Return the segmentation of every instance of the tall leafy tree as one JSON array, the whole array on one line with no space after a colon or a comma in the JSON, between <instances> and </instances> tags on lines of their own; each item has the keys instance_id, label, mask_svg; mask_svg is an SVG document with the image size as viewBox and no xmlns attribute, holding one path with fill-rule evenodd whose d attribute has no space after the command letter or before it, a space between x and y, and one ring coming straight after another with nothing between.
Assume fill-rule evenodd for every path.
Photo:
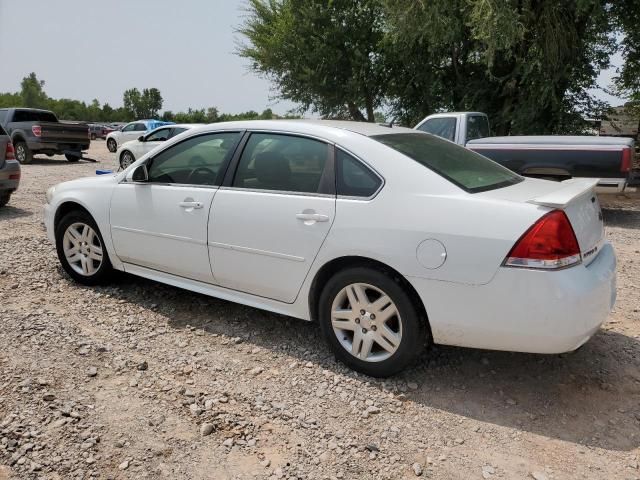
<instances>
[{"instance_id":1,"label":"tall leafy tree","mask_svg":"<svg viewBox=\"0 0 640 480\"><path fill-rule=\"evenodd\" d=\"M44 87L45 83L44 80L39 80L34 72L32 72L26 77L24 77L21 83L21 90L20 94L22 98L22 102L23 106L33 108L46 108L48 100L47 96L44 91Z\"/></svg>"},{"instance_id":2,"label":"tall leafy tree","mask_svg":"<svg viewBox=\"0 0 640 480\"><path fill-rule=\"evenodd\" d=\"M381 49L384 32L384 13L382 3L374 0L249 0L248 18L239 30L248 41L239 47L239 54L250 60L253 71L272 80L277 88L279 97L299 103L302 111L310 109L324 116L352 118L358 120L374 121L374 112L384 102L386 74Z\"/></svg>"}]
</instances>

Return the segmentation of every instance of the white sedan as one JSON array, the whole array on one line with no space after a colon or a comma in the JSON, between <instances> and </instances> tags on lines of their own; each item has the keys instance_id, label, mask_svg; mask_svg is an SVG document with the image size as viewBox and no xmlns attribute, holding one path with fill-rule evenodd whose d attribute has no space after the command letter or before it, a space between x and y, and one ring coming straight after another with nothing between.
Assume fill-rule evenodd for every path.
<instances>
[{"instance_id":1,"label":"white sedan","mask_svg":"<svg viewBox=\"0 0 640 480\"><path fill-rule=\"evenodd\" d=\"M604 235L602 217L592 181L571 180L560 183L521 177L486 158L433 135L402 128L351 122L291 121L248 121L214 124L192 130L165 143L117 175L64 182L48 190L44 222L64 270L75 280L88 286L106 281L114 269L212 296L295 317L318 321L336 357L358 371L375 376L393 375L414 361L425 345L432 343L491 349L555 354L579 348L598 330L615 302L615 254Z\"/></svg>"},{"instance_id":2,"label":"white sedan","mask_svg":"<svg viewBox=\"0 0 640 480\"><path fill-rule=\"evenodd\" d=\"M201 124L181 124L179 125L168 125L160 127L146 134L140 136L136 139L125 142L117 149L116 156L122 169L126 168L138 159L153 149L169 139L180 134L189 129L203 125Z\"/></svg>"}]
</instances>

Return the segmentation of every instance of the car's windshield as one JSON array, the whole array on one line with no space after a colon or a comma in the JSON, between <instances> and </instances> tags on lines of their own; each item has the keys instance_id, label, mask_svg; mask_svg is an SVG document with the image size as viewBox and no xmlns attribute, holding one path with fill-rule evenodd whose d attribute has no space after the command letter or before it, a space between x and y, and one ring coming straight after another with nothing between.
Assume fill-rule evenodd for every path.
<instances>
[{"instance_id":1,"label":"car's windshield","mask_svg":"<svg viewBox=\"0 0 640 480\"><path fill-rule=\"evenodd\" d=\"M440 175L468 192L473 193L499 188L521 182L523 178L508 169L481 155L430 134L417 133L397 133L372 136L372 138L407 156Z\"/></svg>"}]
</instances>

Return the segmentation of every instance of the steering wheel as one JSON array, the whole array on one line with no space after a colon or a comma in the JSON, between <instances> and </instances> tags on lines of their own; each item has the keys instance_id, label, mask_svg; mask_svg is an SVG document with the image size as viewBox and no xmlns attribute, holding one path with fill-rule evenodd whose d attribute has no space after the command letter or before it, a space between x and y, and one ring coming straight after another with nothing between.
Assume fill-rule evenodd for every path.
<instances>
[{"instance_id":1,"label":"steering wheel","mask_svg":"<svg viewBox=\"0 0 640 480\"><path fill-rule=\"evenodd\" d=\"M207 167L196 167L189 175L187 181L188 184L191 184L194 177L198 175L205 174L210 176L210 180L212 183L215 179L217 175L213 170Z\"/></svg>"}]
</instances>

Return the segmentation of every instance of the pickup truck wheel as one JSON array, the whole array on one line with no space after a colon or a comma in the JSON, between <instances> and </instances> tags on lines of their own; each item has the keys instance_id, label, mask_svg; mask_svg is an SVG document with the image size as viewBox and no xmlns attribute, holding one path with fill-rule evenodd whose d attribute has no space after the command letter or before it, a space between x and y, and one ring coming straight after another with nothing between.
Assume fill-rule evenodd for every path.
<instances>
[{"instance_id":1,"label":"pickup truck wheel","mask_svg":"<svg viewBox=\"0 0 640 480\"><path fill-rule=\"evenodd\" d=\"M10 194L6 194L4 195L0 195L0 208L3 207L9 202L10 198Z\"/></svg>"},{"instance_id":2,"label":"pickup truck wheel","mask_svg":"<svg viewBox=\"0 0 640 480\"><path fill-rule=\"evenodd\" d=\"M77 162L80 158L81 157L73 155L67 154L65 154L66 159L70 162Z\"/></svg>"},{"instance_id":3,"label":"pickup truck wheel","mask_svg":"<svg viewBox=\"0 0 640 480\"><path fill-rule=\"evenodd\" d=\"M115 153L117 149L117 144L115 140L111 138L107 140L107 146L108 150L112 153Z\"/></svg>"},{"instance_id":4,"label":"pickup truck wheel","mask_svg":"<svg viewBox=\"0 0 640 480\"><path fill-rule=\"evenodd\" d=\"M25 142L21 141L15 142L15 158L22 164L30 164L33 159L33 154L28 148Z\"/></svg>"}]
</instances>

